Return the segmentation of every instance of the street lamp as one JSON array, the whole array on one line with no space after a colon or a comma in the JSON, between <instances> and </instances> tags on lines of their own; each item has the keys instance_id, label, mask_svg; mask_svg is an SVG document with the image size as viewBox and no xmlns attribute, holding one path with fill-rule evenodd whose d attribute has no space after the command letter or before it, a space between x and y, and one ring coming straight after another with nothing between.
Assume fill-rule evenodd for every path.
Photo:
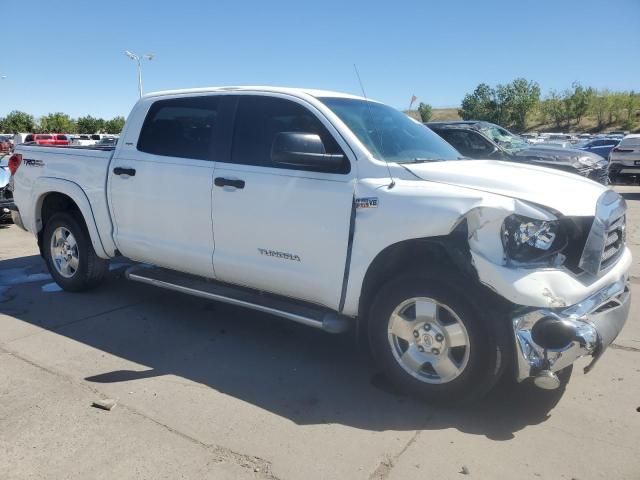
<instances>
[{"instance_id":1,"label":"street lamp","mask_svg":"<svg viewBox=\"0 0 640 480\"><path fill-rule=\"evenodd\" d=\"M154 58L154 54L146 54L142 56L127 50L123 53L129 58L137 63L138 79L139 95L141 98L143 94L142 77L142 70L141 61L144 59L151 60Z\"/></svg>"}]
</instances>

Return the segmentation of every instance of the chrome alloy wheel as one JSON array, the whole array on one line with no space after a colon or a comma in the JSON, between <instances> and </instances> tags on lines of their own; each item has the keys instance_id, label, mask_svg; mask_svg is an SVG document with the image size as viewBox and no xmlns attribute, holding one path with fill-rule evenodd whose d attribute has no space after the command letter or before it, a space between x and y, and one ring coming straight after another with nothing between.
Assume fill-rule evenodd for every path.
<instances>
[{"instance_id":1,"label":"chrome alloy wheel","mask_svg":"<svg viewBox=\"0 0 640 480\"><path fill-rule=\"evenodd\" d=\"M469 360L470 342L467 331L461 320L451 308L433 299L424 297L415 297L407 300L397 306L391 315L388 324L388 340L395 358L405 371L420 381L432 384L445 384L457 378L465 369Z\"/></svg>"},{"instance_id":2,"label":"chrome alloy wheel","mask_svg":"<svg viewBox=\"0 0 640 480\"><path fill-rule=\"evenodd\" d=\"M51 238L51 243L50 247L53 264L57 272L65 278L71 278L77 272L79 265L79 257L78 246L75 238L71 232L65 227L58 227L54 232Z\"/></svg>"}]
</instances>

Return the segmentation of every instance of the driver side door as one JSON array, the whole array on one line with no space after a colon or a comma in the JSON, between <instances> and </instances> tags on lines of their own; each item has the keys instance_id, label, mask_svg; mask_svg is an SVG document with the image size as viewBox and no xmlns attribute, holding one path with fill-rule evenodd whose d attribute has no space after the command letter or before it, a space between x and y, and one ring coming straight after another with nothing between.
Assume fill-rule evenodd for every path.
<instances>
[{"instance_id":1,"label":"driver side door","mask_svg":"<svg viewBox=\"0 0 640 480\"><path fill-rule=\"evenodd\" d=\"M319 304L338 310L343 284L353 202L355 173L350 160L344 153L350 151L326 119L299 99L280 95L264 95L238 95L234 126L228 152L217 159L214 172L213 202L214 250L213 260L216 278L231 283ZM272 151L276 138L285 131L320 135L327 153L344 155L344 163L338 168L316 169L273 162Z\"/></svg>"}]
</instances>

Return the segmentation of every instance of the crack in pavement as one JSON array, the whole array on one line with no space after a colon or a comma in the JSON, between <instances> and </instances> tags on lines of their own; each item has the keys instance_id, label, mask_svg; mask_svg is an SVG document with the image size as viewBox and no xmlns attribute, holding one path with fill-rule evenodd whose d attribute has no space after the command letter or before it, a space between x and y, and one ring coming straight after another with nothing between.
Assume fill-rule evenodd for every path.
<instances>
[{"instance_id":1,"label":"crack in pavement","mask_svg":"<svg viewBox=\"0 0 640 480\"><path fill-rule=\"evenodd\" d=\"M408 449L412 445L416 442L418 437L422 431L420 430L416 430L413 435L400 451L395 456L387 455L382 459L377 467L369 477L369 480L382 480L388 478L389 474L400 458Z\"/></svg>"},{"instance_id":2,"label":"crack in pavement","mask_svg":"<svg viewBox=\"0 0 640 480\"><path fill-rule=\"evenodd\" d=\"M627 346L613 343L608 347L617 350L621 350L631 352L640 353L640 348Z\"/></svg>"},{"instance_id":3,"label":"crack in pavement","mask_svg":"<svg viewBox=\"0 0 640 480\"><path fill-rule=\"evenodd\" d=\"M216 463L233 463L248 470L262 478L268 480L279 480L279 478L272 473L272 463L269 461L256 456L248 455L236 452L228 448L204 442L190 435L168 425L139 411L133 407L122 402L118 401L119 406L131 414L136 415L161 427L173 434L205 449L212 454ZM90 392L95 395L102 396L106 396L99 390L84 382L79 382L74 378L64 373L39 364L15 351L6 348L6 345L0 345L0 354L5 355L9 355L38 369L56 377L61 380ZM405 448L400 454L404 452Z\"/></svg>"}]
</instances>

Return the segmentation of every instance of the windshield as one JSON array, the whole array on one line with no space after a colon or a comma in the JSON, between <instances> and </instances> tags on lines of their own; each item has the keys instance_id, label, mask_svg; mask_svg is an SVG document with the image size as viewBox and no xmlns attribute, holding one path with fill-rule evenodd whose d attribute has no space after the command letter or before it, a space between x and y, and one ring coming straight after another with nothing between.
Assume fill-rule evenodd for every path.
<instances>
[{"instance_id":1,"label":"windshield","mask_svg":"<svg viewBox=\"0 0 640 480\"><path fill-rule=\"evenodd\" d=\"M513 134L507 130L496 125L489 124L489 125L480 127L480 130L492 140L499 145L511 153L530 147L529 143L522 138Z\"/></svg>"},{"instance_id":2,"label":"windshield","mask_svg":"<svg viewBox=\"0 0 640 480\"><path fill-rule=\"evenodd\" d=\"M364 100L344 98L320 98L350 129L376 159L390 162L407 163L426 161L453 160L460 159L461 155L440 137L425 126L411 119L403 113L391 107L374 102L368 102Z\"/></svg>"}]
</instances>

